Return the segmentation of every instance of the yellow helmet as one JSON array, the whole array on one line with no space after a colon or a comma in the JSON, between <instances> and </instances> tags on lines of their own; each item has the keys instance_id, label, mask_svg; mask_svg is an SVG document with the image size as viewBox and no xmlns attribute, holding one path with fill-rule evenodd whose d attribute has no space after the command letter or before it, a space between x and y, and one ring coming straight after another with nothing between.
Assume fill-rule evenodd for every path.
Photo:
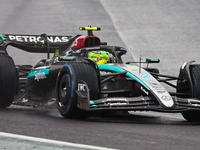
<instances>
[{"instance_id":1,"label":"yellow helmet","mask_svg":"<svg viewBox=\"0 0 200 150\"><path fill-rule=\"evenodd\" d=\"M90 52L88 55L89 59L90 59L96 62L98 64L96 65L105 64L109 61L109 56L107 52L105 51L92 51L94 52Z\"/></svg>"}]
</instances>

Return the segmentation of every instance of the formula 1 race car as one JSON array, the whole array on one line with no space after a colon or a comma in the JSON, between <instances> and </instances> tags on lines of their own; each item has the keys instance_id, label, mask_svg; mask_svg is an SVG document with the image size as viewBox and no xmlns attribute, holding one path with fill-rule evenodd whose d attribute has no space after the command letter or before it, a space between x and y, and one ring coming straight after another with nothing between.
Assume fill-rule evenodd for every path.
<instances>
[{"instance_id":1,"label":"formula 1 race car","mask_svg":"<svg viewBox=\"0 0 200 150\"><path fill-rule=\"evenodd\" d=\"M4 108L8 107L12 104L36 107L43 107L51 104L55 102L61 115L67 118L86 118L90 116L91 112L120 111L152 111L181 113L186 120L191 121L200 121L200 65L191 63L194 61L184 63L180 68L180 72L178 77L169 76L160 74L158 69L148 67L142 68L140 63L159 63L160 60L156 58L147 58L145 62L129 62L123 63L121 56L127 53L125 48L114 46L108 46L106 42L102 42L98 37L93 35L93 30L101 30L97 27L80 27L80 30L88 30L88 36L78 35L74 37L70 36L47 36L46 34L38 35L22 35L0 34L0 108ZM47 59L40 60L35 66L27 65L15 65L12 59L7 52L7 46L12 46L25 51L35 53L47 53ZM176 92L169 92L162 86L161 82L174 87ZM176 85L171 83L172 80L177 80ZM54 53L53 58L50 58L50 53ZM101 59L104 59L104 63L99 63Z\"/></svg>"}]
</instances>

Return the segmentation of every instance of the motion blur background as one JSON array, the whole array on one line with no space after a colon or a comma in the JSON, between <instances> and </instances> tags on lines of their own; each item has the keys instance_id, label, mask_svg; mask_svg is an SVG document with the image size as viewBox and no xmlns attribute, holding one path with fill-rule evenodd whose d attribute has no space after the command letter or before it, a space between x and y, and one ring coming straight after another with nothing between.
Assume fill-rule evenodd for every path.
<instances>
[{"instance_id":1,"label":"motion blur background","mask_svg":"<svg viewBox=\"0 0 200 150\"><path fill-rule=\"evenodd\" d=\"M2 34L34 34L39 35L43 33L51 35L70 35L74 36L78 34L87 34L87 32L77 30L81 26L87 26L89 25L101 27L101 31L93 33L100 37L103 42L108 42L108 45L115 45L125 47L128 51L127 56L123 56L124 62L132 60L131 56L133 56L134 60L138 61L141 54L144 61L146 57L160 58L161 60L160 64L153 65L154 67L158 67L161 73L173 75L178 75L180 66L186 61L195 60L199 64L200 44L200 1L196 0L170 0L166 1L160 0L122 0L124 1L116 0L49 0L0 0L1 3L0 8L0 30ZM16 64L31 64L33 65L41 59L46 57L46 54L30 54L13 48L9 48L9 54L13 57Z\"/></svg>"}]
</instances>

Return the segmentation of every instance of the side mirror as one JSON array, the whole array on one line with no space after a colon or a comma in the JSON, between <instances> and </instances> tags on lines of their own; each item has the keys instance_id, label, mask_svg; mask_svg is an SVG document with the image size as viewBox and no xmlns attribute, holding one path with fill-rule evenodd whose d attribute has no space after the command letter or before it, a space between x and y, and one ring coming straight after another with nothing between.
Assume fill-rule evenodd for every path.
<instances>
[{"instance_id":1,"label":"side mirror","mask_svg":"<svg viewBox=\"0 0 200 150\"><path fill-rule=\"evenodd\" d=\"M160 61L160 59L156 58L146 58L146 63L159 63Z\"/></svg>"}]
</instances>

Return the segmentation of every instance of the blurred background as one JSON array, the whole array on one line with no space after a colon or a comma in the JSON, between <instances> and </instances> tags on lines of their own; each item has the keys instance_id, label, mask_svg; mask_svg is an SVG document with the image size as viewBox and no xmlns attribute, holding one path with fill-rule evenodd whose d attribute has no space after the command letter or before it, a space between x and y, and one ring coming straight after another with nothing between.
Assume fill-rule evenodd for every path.
<instances>
[{"instance_id":1,"label":"blurred background","mask_svg":"<svg viewBox=\"0 0 200 150\"><path fill-rule=\"evenodd\" d=\"M101 27L101 31L94 32L95 35L100 37L101 41L108 42L108 45L113 45L125 47L128 51L127 55L123 57L124 62L133 60L138 61L141 54L143 61L148 57L161 59L160 64L150 65L159 68L161 74L178 75L180 66L186 61L195 60L198 64L200 60L200 8L200 1L196 0L170 0L166 1L160 0L122 0L124 1L116 0L50 0L0 0L0 33L5 34L34 34L39 35L43 33L50 35L70 35L74 36L78 34L87 34L87 32L78 30L80 26L89 26L87 25ZM46 54L38 54L28 53L9 47L8 53L13 57L16 64L31 64L33 65L41 59L46 58Z\"/></svg>"}]
</instances>

